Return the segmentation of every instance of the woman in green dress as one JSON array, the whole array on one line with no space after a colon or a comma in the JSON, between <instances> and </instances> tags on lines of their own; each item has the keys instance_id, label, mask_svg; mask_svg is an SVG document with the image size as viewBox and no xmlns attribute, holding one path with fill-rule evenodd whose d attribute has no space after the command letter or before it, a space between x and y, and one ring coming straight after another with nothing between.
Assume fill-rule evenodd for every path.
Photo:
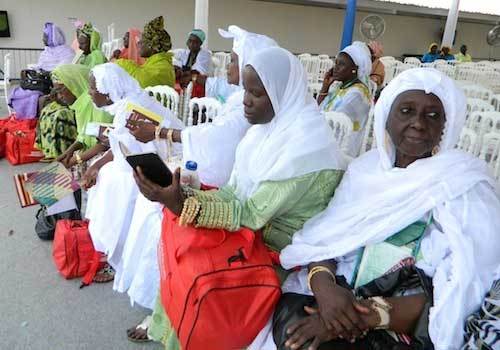
<instances>
[{"instance_id":1,"label":"woman in green dress","mask_svg":"<svg viewBox=\"0 0 500 350\"><path fill-rule=\"evenodd\" d=\"M140 190L148 199L162 203L172 213L180 217L184 224L196 227L223 229L230 234L244 227L257 231L262 231L264 243L273 251L278 252L291 242L293 234L300 229L305 221L325 208L342 176L344 161L338 150L330 130L312 97L308 95L306 74L297 58L283 48L270 48L261 51L251 59L243 71L244 101L245 117L252 125L237 148L234 168L228 184L219 190L207 192L182 189L179 185L179 172L175 174L173 184L166 188L159 187L145 178L139 169L135 175ZM169 323L161 305L168 302L168 283L161 280L161 300L153 315L150 334L154 339L162 341L169 350L179 348L176 335ZM161 262L164 258L160 252L160 275L164 276L166 265ZM189 215L193 205L200 207L195 215ZM163 231L160 245L168 244Z\"/></svg>"},{"instance_id":2,"label":"woman in green dress","mask_svg":"<svg viewBox=\"0 0 500 350\"><path fill-rule=\"evenodd\" d=\"M145 63L141 65L132 60L126 59L120 59L115 62L128 72L131 76L137 80L142 88L159 85L167 85L174 88L175 82L175 73L172 61L173 54L168 52L171 48L171 39L169 34L164 28L164 21L162 16L154 19L145 25L139 45L141 57L146 59Z\"/></svg>"},{"instance_id":3,"label":"woman in green dress","mask_svg":"<svg viewBox=\"0 0 500 350\"><path fill-rule=\"evenodd\" d=\"M75 142L69 146L63 154L56 159L63 163L67 168L82 163L82 158L79 153L74 152L88 150L98 142L95 137L86 135L86 128L89 122L111 123L113 119L111 115L95 107L88 92L89 88L89 78L90 70L87 66L70 64L68 65L61 65L52 72L52 78L54 86L54 90L57 95L57 100L62 104L68 106L73 111L75 115L77 134Z\"/></svg>"},{"instance_id":4,"label":"woman in green dress","mask_svg":"<svg viewBox=\"0 0 500 350\"><path fill-rule=\"evenodd\" d=\"M85 65L90 69L99 64L106 63L107 59L101 50L101 36L99 32L94 28L90 22L85 24L82 28L77 29L77 38L80 50L82 51L82 54L75 63Z\"/></svg>"}]
</instances>

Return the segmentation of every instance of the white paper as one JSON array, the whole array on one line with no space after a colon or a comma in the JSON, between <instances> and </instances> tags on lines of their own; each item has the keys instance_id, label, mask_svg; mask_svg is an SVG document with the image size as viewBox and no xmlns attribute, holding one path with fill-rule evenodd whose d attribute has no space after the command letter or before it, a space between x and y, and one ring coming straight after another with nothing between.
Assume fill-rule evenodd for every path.
<instances>
[{"instance_id":1,"label":"white paper","mask_svg":"<svg viewBox=\"0 0 500 350\"><path fill-rule=\"evenodd\" d=\"M47 216L52 215L78 208L77 207L73 192L71 194L61 199L52 205L48 207L47 208Z\"/></svg>"}]
</instances>

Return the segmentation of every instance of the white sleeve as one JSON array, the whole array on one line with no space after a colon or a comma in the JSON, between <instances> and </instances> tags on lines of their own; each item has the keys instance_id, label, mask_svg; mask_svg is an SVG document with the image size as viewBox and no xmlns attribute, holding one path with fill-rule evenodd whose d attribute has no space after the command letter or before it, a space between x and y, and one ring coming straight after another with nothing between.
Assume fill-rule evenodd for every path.
<instances>
[{"instance_id":1,"label":"white sleeve","mask_svg":"<svg viewBox=\"0 0 500 350\"><path fill-rule=\"evenodd\" d=\"M211 73L212 67L212 57L211 52L206 50L202 49L199 53L196 59L196 63L193 65L191 69L195 70L204 75L208 75Z\"/></svg>"}]
</instances>

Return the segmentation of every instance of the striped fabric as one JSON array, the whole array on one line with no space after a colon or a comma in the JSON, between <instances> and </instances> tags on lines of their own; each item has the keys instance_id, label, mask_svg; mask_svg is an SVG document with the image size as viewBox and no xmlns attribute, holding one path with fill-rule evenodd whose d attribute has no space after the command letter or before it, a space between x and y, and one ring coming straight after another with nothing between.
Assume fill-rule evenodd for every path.
<instances>
[{"instance_id":1,"label":"striped fabric","mask_svg":"<svg viewBox=\"0 0 500 350\"><path fill-rule=\"evenodd\" d=\"M500 349L500 280L497 280L493 285L490 291L486 296L484 301L480 309L468 318L465 329L466 333L466 344L463 348L463 350L493 350Z\"/></svg>"},{"instance_id":2,"label":"striped fabric","mask_svg":"<svg viewBox=\"0 0 500 350\"><path fill-rule=\"evenodd\" d=\"M14 180L15 186L20 203L21 207L23 208L34 205L39 203L32 197L31 193L27 190L26 186L26 182L30 176L34 173L22 173L20 174L14 175Z\"/></svg>"},{"instance_id":3,"label":"striped fabric","mask_svg":"<svg viewBox=\"0 0 500 350\"><path fill-rule=\"evenodd\" d=\"M26 182L27 189L38 202L48 207L77 190L79 186L76 181L74 181L72 174L60 163L52 163L41 170L31 174Z\"/></svg>"}]
</instances>

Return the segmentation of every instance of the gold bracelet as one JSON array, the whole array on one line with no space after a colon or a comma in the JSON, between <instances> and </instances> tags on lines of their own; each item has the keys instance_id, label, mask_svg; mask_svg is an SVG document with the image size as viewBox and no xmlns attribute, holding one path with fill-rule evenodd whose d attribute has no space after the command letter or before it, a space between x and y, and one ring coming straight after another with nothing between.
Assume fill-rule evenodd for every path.
<instances>
[{"instance_id":1,"label":"gold bracelet","mask_svg":"<svg viewBox=\"0 0 500 350\"><path fill-rule=\"evenodd\" d=\"M160 139L161 130L162 130L161 126L156 126L155 131L155 140L157 141L161 140Z\"/></svg>"},{"instance_id":2,"label":"gold bracelet","mask_svg":"<svg viewBox=\"0 0 500 350\"><path fill-rule=\"evenodd\" d=\"M187 226L194 222L196 219L199 213L201 208L201 204L196 197L188 197L184 202L183 207L179 221L180 226Z\"/></svg>"},{"instance_id":3,"label":"gold bracelet","mask_svg":"<svg viewBox=\"0 0 500 350\"><path fill-rule=\"evenodd\" d=\"M374 328L375 330L380 329L388 329L390 324L390 311L393 308L391 304L387 302L384 298L376 296L378 297L372 297L368 299L372 302L371 307L375 312L377 312L380 320L379 324Z\"/></svg>"},{"instance_id":4,"label":"gold bracelet","mask_svg":"<svg viewBox=\"0 0 500 350\"><path fill-rule=\"evenodd\" d=\"M84 162L83 161L82 159L79 151L78 151L76 152L75 153L75 158L78 165L80 165Z\"/></svg>"},{"instance_id":5,"label":"gold bracelet","mask_svg":"<svg viewBox=\"0 0 500 350\"><path fill-rule=\"evenodd\" d=\"M324 93L320 93L322 92L318 93L318 96L327 96L328 94L328 92Z\"/></svg>"},{"instance_id":6,"label":"gold bracelet","mask_svg":"<svg viewBox=\"0 0 500 350\"><path fill-rule=\"evenodd\" d=\"M173 135L174 129L167 129L167 140L169 143L173 143Z\"/></svg>"},{"instance_id":7,"label":"gold bracelet","mask_svg":"<svg viewBox=\"0 0 500 350\"><path fill-rule=\"evenodd\" d=\"M313 277L316 273L323 272L325 272L329 274L332 278L334 283L336 284L336 279L335 275L331 270L324 266L316 266L309 270L308 277L308 286L311 291L312 291L311 285L311 281Z\"/></svg>"}]
</instances>

